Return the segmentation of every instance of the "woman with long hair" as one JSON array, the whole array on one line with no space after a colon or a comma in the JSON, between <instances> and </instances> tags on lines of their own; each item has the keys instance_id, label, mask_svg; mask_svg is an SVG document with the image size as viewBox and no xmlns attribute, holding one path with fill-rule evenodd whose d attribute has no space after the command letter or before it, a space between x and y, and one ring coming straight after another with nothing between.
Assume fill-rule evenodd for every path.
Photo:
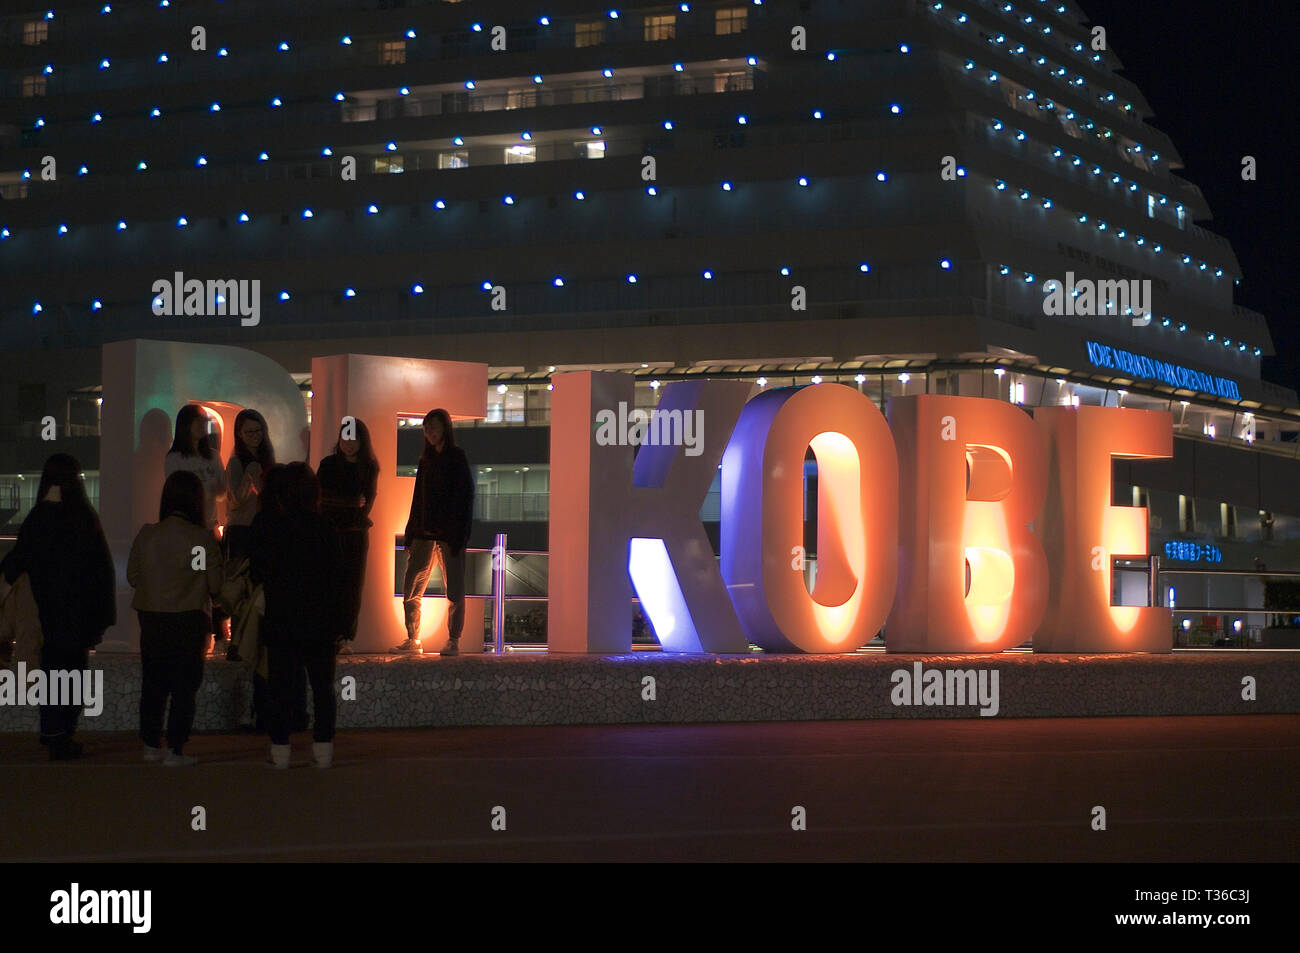
<instances>
[{"instance_id":1,"label":"woman with long hair","mask_svg":"<svg viewBox=\"0 0 1300 953\"><path fill-rule=\"evenodd\" d=\"M279 512L264 510L255 522L250 549L250 572L253 582L263 586L266 607L259 634L267 652L269 701L268 724L271 743L270 763L279 768L288 768L298 672L305 670L313 695L313 760L318 768L332 764L337 702L334 695L335 645L340 631L343 560L337 537L320 512L320 483L306 463L288 463L276 488L281 507Z\"/></svg>"},{"instance_id":2,"label":"woman with long hair","mask_svg":"<svg viewBox=\"0 0 1300 953\"><path fill-rule=\"evenodd\" d=\"M183 406L177 414L173 443L164 460L164 476L182 470L193 472L198 476L204 488L204 519L206 528L214 530L218 522L217 502L227 494L226 475L208 432L209 424L202 408L198 404L190 403ZM224 637L226 615L218 605L213 605L211 613L211 631L214 651L219 655L229 653L229 643Z\"/></svg>"},{"instance_id":3,"label":"woman with long hair","mask_svg":"<svg viewBox=\"0 0 1300 953\"><path fill-rule=\"evenodd\" d=\"M26 572L38 610L42 635L40 663L47 676L56 671L88 672L89 650L102 641L104 631L116 622L116 582L114 564L98 517L87 498L77 459L60 452L51 456L44 465L35 505L20 528L16 544L0 564L0 572L10 584ZM52 761L80 758L82 746L72 739L82 705L43 704L40 709L40 741L48 747Z\"/></svg>"},{"instance_id":4,"label":"woman with long hair","mask_svg":"<svg viewBox=\"0 0 1300 953\"><path fill-rule=\"evenodd\" d=\"M275 454L265 419L257 410L246 409L239 412L234 423L234 447L226 468L226 483L228 488L226 525L224 539L227 555L232 560L246 556L252 522L259 509L258 496L263 490L265 475L275 464Z\"/></svg>"},{"instance_id":5,"label":"woman with long hair","mask_svg":"<svg viewBox=\"0 0 1300 953\"><path fill-rule=\"evenodd\" d=\"M441 655L457 655L465 614L464 582L466 555L473 515L474 479L465 452L456 445L450 416L444 408L428 411L423 422L425 444L418 466L410 513L404 536L407 563L404 580L403 599L407 640L392 651L419 654L422 650L419 634L421 603L435 557L439 563L449 604L449 640ZM477 651L483 651L480 631Z\"/></svg>"},{"instance_id":6,"label":"woman with long hair","mask_svg":"<svg viewBox=\"0 0 1300 953\"><path fill-rule=\"evenodd\" d=\"M368 429L363 421L350 417L344 417L334 452L321 461L318 472L322 495L322 512L332 527L340 543L344 568L343 612L339 653L351 653L351 642L355 639L363 592L369 530L372 525L369 514L375 502L379 469Z\"/></svg>"},{"instance_id":7,"label":"woman with long hair","mask_svg":"<svg viewBox=\"0 0 1300 953\"><path fill-rule=\"evenodd\" d=\"M182 753L195 717L197 692L203 676L203 654L210 625L209 608L223 581L223 562L217 540L205 524L203 487L197 475L180 469L166 478L161 496L158 523L143 525L132 544L126 578L135 591L132 606L137 610L141 628L142 683L139 716L145 762L161 761L168 767L193 765L197 759ZM162 750L163 715L170 695L171 702L166 725L167 753Z\"/></svg>"},{"instance_id":8,"label":"woman with long hair","mask_svg":"<svg viewBox=\"0 0 1300 953\"><path fill-rule=\"evenodd\" d=\"M208 423L201 406L191 403L183 406L177 414L173 442L164 462L164 475L169 476L178 470L187 470L199 476L204 489L204 513L206 526L213 529L217 523L217 503L227 492L225 473L221 465L219 456L213 449L208 434Z\"/></svg>"}]
</instances>

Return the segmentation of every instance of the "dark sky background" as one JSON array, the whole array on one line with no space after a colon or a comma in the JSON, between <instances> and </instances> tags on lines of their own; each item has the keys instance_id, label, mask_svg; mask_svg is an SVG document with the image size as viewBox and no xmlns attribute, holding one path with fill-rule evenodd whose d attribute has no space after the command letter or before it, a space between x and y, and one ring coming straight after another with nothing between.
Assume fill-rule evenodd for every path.
<instances>
[{"instance_id":1,"label":"dark sky background","mask_svg":"<svg viewBox=\"0 0 1300 953\"><path fill-rule=\"evenodd\" d=\"M1264 379L1300 390L1300 297L1290 270L1295 262L1300 166L1296 129L1300 83L1297 77L1300 18L1288 17L1295 0L1077 0L1093 25L1106 26L1108 45L1126 67L1122 74L1142 90L1154 113L1148 122L1170 136L1185 165L1177 174L1200 187L1214 217L1197 223L1229 239L1243 271L1241 284L1235 288L1235 302L1266 315L1278 355L1263 362ZM1241 180L1241 159L1248 154L1258 159L1258 181Z\"/></svg>"}]
</instances>

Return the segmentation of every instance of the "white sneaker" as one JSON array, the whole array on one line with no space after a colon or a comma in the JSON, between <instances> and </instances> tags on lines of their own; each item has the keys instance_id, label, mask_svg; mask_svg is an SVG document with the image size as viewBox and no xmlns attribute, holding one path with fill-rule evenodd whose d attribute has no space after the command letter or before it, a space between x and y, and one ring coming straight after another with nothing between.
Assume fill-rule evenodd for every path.
<instances>
[{"instance_id":1,"label":"white sneaker","mask_svg":"<svg viewBox=\"0 0 1300 953\"><path fill-rule=\"evenodd\" d=\"M173 767L192 766L198 763L197 757L174 753L170 751L167 754L163 763L165 767Z\"/></svg>"},{"instance_id":2,"label":"white sneaker","mask_svg":"<svg viewBox=\"0 0 1300 953\"><path fill-rule=\"evenodd\" d=\"M419 639L409 638L401 644L393 648L390 652L398 654L423 654L422 644Z\"/></svg>"},{"instance_id":3,"label":"white sneaker","mask_svg":"<svg viewBox=\"0 0 1300 953\"><path fill-rule=\"evenodd\" d=\"M316 768L328 768L332 766L333 750L334 747L333 742L314 742L312 747L313 755L313 763Z\"/></svg>"},{"instance_id":4,"label":"white sneaker","mask_svg":"<svg viewBox=\"0 0 1300 953\"><path fill-rule=\"evenodd\" d=\"M159 747L155 747L144 745L143 752L143 761L151 763L156 763L164 760L164 750Z\"/></svg>"},{"instance_id":5,"label":"white sneaker","mask_svg":"<svg viewBox=\"0 0 1300 953\"><path fill-rule=\"evenodd\" d=\"M278 769L287 769L290 767L291 745L280 745L272 744L270 747L270 756L267 763Z\"/></svg>"}]
</instances>

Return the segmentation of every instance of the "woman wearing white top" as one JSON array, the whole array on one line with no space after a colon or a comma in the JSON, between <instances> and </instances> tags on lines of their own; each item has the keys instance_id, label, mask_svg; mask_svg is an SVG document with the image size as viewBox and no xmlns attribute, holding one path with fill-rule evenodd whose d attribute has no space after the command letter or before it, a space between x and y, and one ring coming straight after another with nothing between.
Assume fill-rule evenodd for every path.
<instances>
[{"instance_id":1,"label":"woman wearing white top","mask_svg":"<svg viewBox=\"0 0 1300 953\"><path fill-rule=\"evenodd\" d=\"M217 523L217 502L227 494L226 475L218 454L210 444L208 436L208 423L202 410L197 404L186 404L177 414L174 441L165 458L164 467L165 477L182 470L193 472L198 476L203 486L204 519L207 529L213 530ZM215 654L226 655L229 651L229 640L224 637L226 615L214 601L211 614L211 624Z\"/></svg>"},{"instance_id":2,"label":"woman wearing white top","mask_svg":"<svg viewBox=\"0 0 1300 953\"><path fill-rule=\"evenodd\" d=\"M207 527L213 529L217 522L217 502L227 494L225 473L218 454L214 452L207 438L208 424L198 404L186 404L177 414L174 440L164 462L164 475L169 476L180 469L193 472L199 477L204 489L204 514Z\"/></svg>"}]
</instances>

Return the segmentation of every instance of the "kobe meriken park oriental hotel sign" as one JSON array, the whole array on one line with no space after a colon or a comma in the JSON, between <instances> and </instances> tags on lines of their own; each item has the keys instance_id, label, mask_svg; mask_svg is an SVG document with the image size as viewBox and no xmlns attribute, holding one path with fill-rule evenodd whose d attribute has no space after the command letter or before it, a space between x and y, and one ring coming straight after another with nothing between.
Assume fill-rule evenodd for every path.
<instances>
[{"instance_id":1,"label":"kobe meriken park oriental hotel sign","mask_svg":"<svg viewBox=\"0 0 1300 953\"><path fill-rule=\"evenodd\" d=\"M654 414L645 413L626 440L609 421L635 404L632 375L584 370L551 377L548 648L553 652L613 654L631 651L634 593L666 652L750 653L750 642L769 652L840 653L855 651L884 628L887 651L901 653L990 653L1032 642L1036 653L1169 652L1172 640L1169 608L1111 604L1114 559L1147 556L1147 509L1112 505L1112 460L1171 458L1174 426L1169 412L1083 406L1025 408L995 399L933 395L892 398L885 415L857 389L832 382L753 393L750 382L700 380L666 383ZM104 346L104 432L100 488L106 532L121 567L136 528L154 516L170 419L187 400L205 405L227 429L241 407L255 406L266 418L284 458L320 463L347 415L367 421L381 466L357 648L373 652L404 632L400 597L394 597L395 547L407 514L414 479L396 475L396 420L442 406L461 421L486 416L487 364L364 355L313 358L310 432L300 393L288 373L264 356L240 348L130 340ZM810 590L805 574L805 457L810 447L816 459L816 574ZM721 466L720 559L715 555L699 511Z\"/></svg>"}]
</instances>

